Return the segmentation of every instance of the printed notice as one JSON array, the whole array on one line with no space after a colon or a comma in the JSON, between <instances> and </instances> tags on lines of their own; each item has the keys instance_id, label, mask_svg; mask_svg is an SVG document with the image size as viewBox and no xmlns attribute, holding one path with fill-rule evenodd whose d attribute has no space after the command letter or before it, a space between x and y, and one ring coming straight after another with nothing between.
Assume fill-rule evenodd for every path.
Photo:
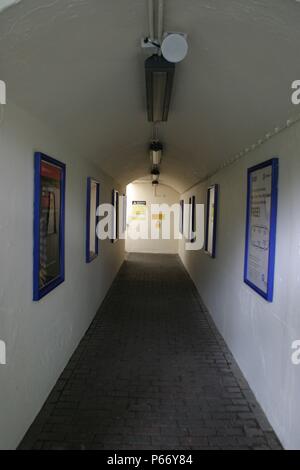
<instances>
[{"instance_id":1,"label":"printed notice","mask_svg":"<svg viewBox=\"0 0 300 470\"><path fill-rule=\"evenodd\" d=\"M272 166L268 166L252 173L250 178L250 201L248 233L249 240L248 249L247 279L265 294L268 292L269 251L270 246L271 212L272 184Z\"/></svg>"},{"instance_id":2,"label":"printed notice","mask_svg":"<svg viewBox=\"0 0 300 470\"><path fill-rule=\"evenodd\" d=\"M207 235L206 250L211 256L214 256L215 235L216 211L216 186L212 186L214 187L209 188L208 207L207 231Z\"/></svg>"},{"instance_id":3,"label":"printed notice","mask_svg":"<svg viewBox=\"0 0 300 470\"><path fill-rule=\"evenodd\" d=\"M132 202L131 219L133 221L145 221L147 216L147 205L146 201L134 201Z\"/></svg>"}]
</instances>

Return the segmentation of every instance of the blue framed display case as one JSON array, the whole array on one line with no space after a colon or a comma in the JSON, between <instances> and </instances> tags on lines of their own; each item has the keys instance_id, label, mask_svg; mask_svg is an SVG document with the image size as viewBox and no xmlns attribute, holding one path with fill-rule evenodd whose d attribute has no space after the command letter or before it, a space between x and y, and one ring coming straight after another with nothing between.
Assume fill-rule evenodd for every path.
<instances>
[{"instance_id":1,"label":"blue framed display case","mask_svg":"<svg viewBox=\"0 0 300 470\"><path fill-rule=\"evenodd\" d=\"M86 220L86 263L91 263L95 259L96 259L99 253L99 240L96 231L99 218L97 215L97 209L99 205L100 201L100 183L93 178L89 177L87 180L87 197Z\"/></svg>"},{"instance_id":2,"label":"blue framed display case","mask_svg":"<svg viewBox=\"0 0 300 470\"><path fill-rule=\"evenodd\" d=\"M119 236L119 192L113 188L112 193L112 206L113 210L112 219L112 233L111 242L114 243L118 240Z\"/></svg>"},{"instance_id":3,"label":"blue framed display case","mask_svg":"<svg viewBox=\"0 0 300 470\"><path fill-rule=\"evenodd\" d=\"M219 187L217 184L208 188L207 195L207 201L206 222L205 245L205 250L207 254L213 258L217 257L216 256L216 244L217 226L218 204L219 191Z\"/></svg>"},{"instance_id":4,"label":"blue framed display case","mask_svg":"<svg viewBox=\"0 0 300 470\"><path fill-rule=\"evenodd\" d=\"M64 282L65 278L65 193L66 171L65 164L58 161L40 152L36 152L34 156L34 226L33 269L33 300L38 301L59 285Z\"/></svg>"},{"instance_id":5,"label":"blue framed display case","mask_svg":"<svg viewBox=\"0 0 300 470\"><path fill-rule=\"evenodd\" d=\"M279 162L278 158L274 158L248 169L247 215L246 218L246 241L244 271L244 282L248 285L256 292L269 302L273 302L274 288L275 260L277 215Z\"/></svg>"}]
</instances>

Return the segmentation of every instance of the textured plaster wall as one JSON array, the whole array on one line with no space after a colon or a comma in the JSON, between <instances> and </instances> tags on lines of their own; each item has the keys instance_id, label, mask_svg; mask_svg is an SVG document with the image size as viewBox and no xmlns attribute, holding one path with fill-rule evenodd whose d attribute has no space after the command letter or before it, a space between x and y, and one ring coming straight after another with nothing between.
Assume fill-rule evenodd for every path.
<instances>
[{"instance_id":1,"label":"textured plaster wall","mask_svg":"<svg viewBox=\"0 0 300 470\"><path fill-rule=\"evenodd\" d=\"M220 192L217 237L217 252L215 260L209 258L203 251L195 252L186 252L181 241L179 249L180 255L218 327L234 355L274 428L285 447L289 449L300 449L300 366L293 365L291 361L292 350L291 343L300 338L300 221L299 212L300 190L300 124L298 123L268 141L233 165L226 168L205 183L196 186L184 195L186 203L190 195L196 195L197 203L205 203L207 186L217 183L220 185ZM245 236L247 168L274 156L280 158L278 219L274 302L270 304L243 283Z\"/></svg>"},{"instance_id":2,"label":"textured plaster wall","mask_svg":"<svg viewBox=\"0 0 300 470\"><path fill-rule=\"evenodd\" d=\"M11 449L16 447L43 404L51 389L92 320L123 260L124 242L112 244L108 241L100 242L99 258L87 266L85 259L86 178L91 176L101 181L100 196L102 202L110 202L112 188L118 185L85 158L81 158L71 147L60 142L54 134L25 112L11 105L7 105L3 122L0 127L0 338L7 346L7 366L0 366L0 449ZM32 302L33 205L33 153L38 150L67 163L66 208L66 281L38 303Z\"/></svg>"}]
</instances>

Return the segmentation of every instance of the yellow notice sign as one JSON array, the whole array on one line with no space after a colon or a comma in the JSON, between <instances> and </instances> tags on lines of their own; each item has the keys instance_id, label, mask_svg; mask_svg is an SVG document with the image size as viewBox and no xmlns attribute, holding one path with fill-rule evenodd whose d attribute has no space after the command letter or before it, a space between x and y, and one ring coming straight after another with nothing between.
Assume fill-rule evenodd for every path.
<instances>
[{"instance_id":1,"label":"yellow notice sign","mask_svg":"<svg viewBox=\"0 0 300 470\"><path fill-rule=\"evenodd\" d=\"M146 220L147 209L147 205L146 201L133 201L132 204L131 216L131 220Z\"/></svg>"},{"instance_id":2,"label":"yellow notice sign","mask_svg":"<svg viewBox=\"0 0 300 470\"><path fill-rule=\"evenodd\" d=\"M155 221L161 221L165 220L165 214L161 213L157 214L152 214L152 220Z\"/></svg>"}]
</instances>

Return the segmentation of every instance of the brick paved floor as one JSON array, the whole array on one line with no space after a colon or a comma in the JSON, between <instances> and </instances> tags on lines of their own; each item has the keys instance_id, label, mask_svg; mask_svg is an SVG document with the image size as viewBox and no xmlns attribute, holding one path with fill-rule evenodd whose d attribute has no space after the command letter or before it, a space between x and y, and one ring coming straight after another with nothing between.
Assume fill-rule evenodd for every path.
<instances>
[{"instance_id":1,"label":"brick paved floor","mask_svg":"<svg viewBox=\"0 0 300 470\"><path fill-rule=\"evenodd\" d=\"M281 449L280 444L257 403L224 342L216 330L191 281L184 270L177 256L143 255L129 255L90 328L53 390L41 412L20 445L21 449L194 449Z\"/></svg>"}]
</instances>

